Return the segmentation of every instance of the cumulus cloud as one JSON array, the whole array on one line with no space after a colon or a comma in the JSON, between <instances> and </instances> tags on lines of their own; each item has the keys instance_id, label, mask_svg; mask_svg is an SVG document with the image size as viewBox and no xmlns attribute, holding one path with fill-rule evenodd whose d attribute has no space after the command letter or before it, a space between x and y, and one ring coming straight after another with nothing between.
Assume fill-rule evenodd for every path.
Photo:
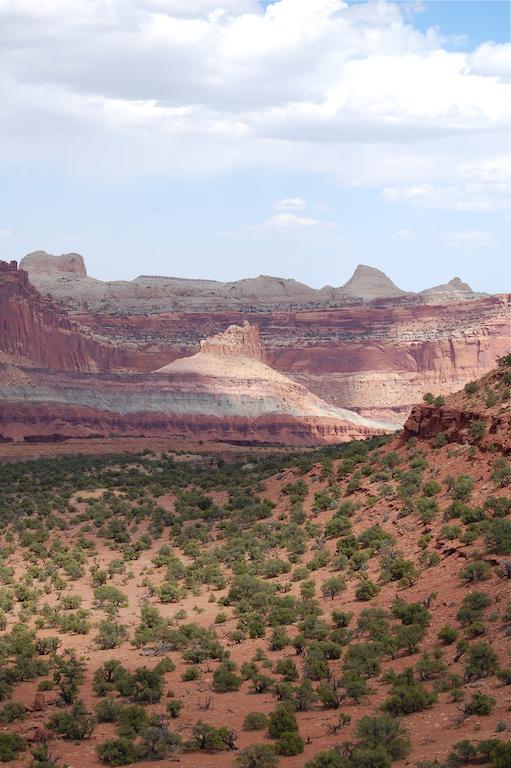
<instances>
[{"instance_id":1,"label":"cumulus cloud","mask_svg":"<svg viewBox=\"0 0 511 768\"><path fill-rule=\"evenodd\" d=\"M281 200L276 202L273 206L273 210L280 211L292 211L301 210L305 209L307 205L306 201L302 198L298 197L294 197L290 198L285 198Z\"/></svg>"},{"instance_id":2,"label":"cumulus cloud","mask_svg":"<svg viewBox=\"0 0 511 768\"><path fill-rule=\"evenodd\" d=\"M273 216L263 221L258 227L262 229L281 230L288 230L298 231L313 228L335 228L336 224L333 222L327 222L321 221L312 217L301 216L291 213L282 213Z\"/></svg>"},{"instance_id":3,"label":"cumulus cloud","mask_svg":"<svg viewBox=\"0 0 511 768\"><path fill-rule=\"evenodd\" d=\"M490 41L482 44L471 54L469 55L467 63L469 68L472 73L485 76L493 76L498 77L508 83L511 81L511 43L497 44Z\"/></svg>"},{"instance_id":4,"label":"cumulus cloud","mask_svg":"<svg viewBox=\"0 0 511 768\"><path fill-rule=\"evenodd\" d=\"M0 0L0 161L61 163L68 169L109 174L131 174L150 171L192 174L247 167L265 167L327 173L340 185L384 185L384 200L407 200L416 205L456 207L454 200L461 191L462 207L475 210L494 209L503 190L463 176L463 168L472 162L489 168L506 150L511 88L505 77L508 47L486 43L471 54L444 50L437 30L421 32L413 27L414 5L389 2L347 4L344 0L281 0L263 6L255 0L70 0Z\"/></svg>"}]
</instances>

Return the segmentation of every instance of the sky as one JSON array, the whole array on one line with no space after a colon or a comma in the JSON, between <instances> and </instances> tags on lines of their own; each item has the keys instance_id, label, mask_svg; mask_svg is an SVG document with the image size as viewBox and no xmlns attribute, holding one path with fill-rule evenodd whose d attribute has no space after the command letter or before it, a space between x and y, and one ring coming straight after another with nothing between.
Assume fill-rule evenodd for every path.
<instances>
[{"instance_id":1,"label":"sky","mask_svg":"<svg viewBox=\"0 0 511 768\"><path fill-rule=\"evenodd\" d=\"M510 195L511 185L511 54L509 4L498 0L449 0L390 2L315 0L0 0L0 258L10 260L39 249L53 253L78 252L84 256L89 274L102 279L131 279L142 273L232 280L264 274L291 277L316 287L344 284L359 262L382 269L404 290L419 290L459 276L479 291L511 291Z\"/></svg>"}]
</instances>

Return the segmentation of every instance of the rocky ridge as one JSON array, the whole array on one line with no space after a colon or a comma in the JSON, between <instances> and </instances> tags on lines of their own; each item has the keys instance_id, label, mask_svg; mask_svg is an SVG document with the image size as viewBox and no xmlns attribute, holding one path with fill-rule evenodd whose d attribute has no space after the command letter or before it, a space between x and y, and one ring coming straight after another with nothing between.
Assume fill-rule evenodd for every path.
<instances>
[{"instance_id":1,"label":"rocky ridge","mask_svg":"<svg viewBox=\"0 0 511 768\"><path fill-rule=\"evenodd\" d=\"M25 272L10 264L0 268L0 405L1 440L53 440L111 434L142 435L180 434L271 442L309 442L340 441L387 431L392 427L328 404L302 386L263 362L264 354L257 328L246 322L241 326L232 325L218 335L204 339L195 355L176 360L154 372L111 372L107 362L121 359L127 345L107 342L60 312L55 304L44 298L28 282Z\"/></svg>"},{"instance_id":2,"label":"rocky ridge","mask_svg":"<svg viewBox=\"0 0 511 768\"><path fill-rule=\"evenodd\" d=\"M255 311L259 308L301 308L322 306L333 307L379 300L405 298L419 303L438 293L449 294L454 301L476 295L469 286L456 279L448 284L415 294L401 290L380 270L364 265L359 265L350 279L341 287L326 286L317 290L295 280L264 275L225 283L216 281L142 275L130 281L102 281L88 276L83 257L74 253L57 256L40 251L25 255L19 266L28 272L31 281L42 293L51 295L73 311L86 309L109 314L134 314L146 312L190 311L210 309L227 311L239 309Z\"/></svg>"}]
</instances>

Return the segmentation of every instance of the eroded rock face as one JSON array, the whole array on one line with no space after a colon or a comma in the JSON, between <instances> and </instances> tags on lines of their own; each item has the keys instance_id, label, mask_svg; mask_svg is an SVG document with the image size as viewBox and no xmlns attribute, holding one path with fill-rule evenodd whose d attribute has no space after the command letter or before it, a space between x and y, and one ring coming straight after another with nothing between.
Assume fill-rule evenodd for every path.
<instances>
[{"instance_id":1,"label":"eroded rock face","mask_svg":"<svg viewBox=\"0 0 511 768\"><path fill-rule=\"evenodd\" d=\"M230 325L227 330L209 338L200 341L200 351L207 354L212 354L224 356L242 356L252 358L256 360L264 360L264 355L259 332L258 327L249 323L244 321L242 326Z\"/></svg>"},{"instance_id":2,"label":"eroded rock face","mask_svg":"<svg viewBox=\"0 0 511 768\"><path fill-rule=\"evenodd\" d=\"M19 267L30 273L33 270L50 275L58 275L62 273L73 273L71 274L86 276L87 273L83 256L76 253L70 253L57 256L48 253L44 251L37 251L29 254L22 259L23 264Z\"/></svg>"},{"instance_id":3,"label":"eroded rock face","mask_svg":"<svg viewBox=\"0 0 511 768\"><path fill-rule=\"evenodd\" d=\"M30 280L41 292L59 300L67 308L75 312L87 308L95 312L130 315L144 313L159 313L179 310L190 311L230 311L234 310L253 311L263 308L275 310L290 308L339 307L368 302L403 298L416 303L424 303L439 291L455 301L462 296L474 296L470 288L456 278L448 284L415 294L401 290L381 270L365 265L359 265L350 279L341 287L326 286L317 290L295 280L264 275L226 283L210 280L185 279L172 277L142 275L130 281L100 281L87 275L83 258L77 254L53 255L39 250L21 259L20 267L29 273Z\"/></svg>"},{"instance_id":4,"label":"eroded rock face","mask_svg":"<svg viewBox=\"0 0 511 768\"><path fill-rule=\"evenodd\" d=\"M26 273L11 264L0 267L0 400L1 440L63 439L67 437L116 434L148 435L166 433L199 435L203 429L208 437L247 434L249 440L267 440L271 434L274 442L316 442L351 439L385 431L391 427L329 405L298 383L263 363L264 354L257 328L248 323L238 326L233 324L218 334L202 341L195 355L173 361L154 373L98 373L123 353L123 344L109 344L60 313L56 305L43 298L28 282Z\"/></svg>"},{"instance_id":5,"label":"eroded rock face","mask_svg":"<svg viewBox=\"0 0 511 768\"><path fill-rule=\"evenodd\" d=\"M344 293L355 298L359 298L368 301L379 298L392 298L405 295L407 293L400 289L380 270L364 265L359 265L350 279L340 290Z\"/></svg>"},{"instance_id":6,"label":"eroded rock face","mask_svg":"<svg viewBox=\"0 0 511 768\"><path fill-rule=\"evenodd\" d=\"M412 407L427 390L447 394L494 367L496 358L506 353L510 346L509 296L490 296L474 294L470 287L458 278L417 295L402 292L380 271L360 266L345 286L338 288L326 287L318 291L296 282L267 276L225 284L214 281L142 276L131 282L104 283L81 273L48 273L47 264L58 265L58 256L49 262L42 256L29 260L30 279L54 297L83 326L90 328L94 336L108 339L112 346L109 360L98 364L100 370L154 371L179 358L197 353L201 339L221 333L230 325L242 325L244 320L258 327L265 350L265 361L273 368L290 377L332 405L347 408L372 418L402 424ZM386 298L370 298L381 292Z\"/></svg>"},{"instance_id":7,"label":"eroded rock face","mask_svg":"<svg viewBox=\"0 0 511 768\"><path fill-rule=\"evenodd\" d=\"M58 368L71 371L97 371L110 365L114 352L113 345L106 339L100 337L64 315L56 304L40 295L36 289L29 283L27 272L17 269L15 261L8 265L0 261L0 353L23 359L30 364L50 368Z\"/></svg>"}]
</instances>

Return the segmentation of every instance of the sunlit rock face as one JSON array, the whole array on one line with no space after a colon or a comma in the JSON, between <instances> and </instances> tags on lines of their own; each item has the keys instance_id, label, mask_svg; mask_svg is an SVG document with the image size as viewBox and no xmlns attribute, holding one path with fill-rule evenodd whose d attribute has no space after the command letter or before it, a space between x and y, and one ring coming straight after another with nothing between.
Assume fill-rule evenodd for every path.
<instances>
[{"instance_id":1,"label":"sunlit rock face","mask_svg":"<svg viewBox=\"0 0 511 768\"><path fill-rule=\"evenodd\" d=\"M55 301L74 320L87 327L92 338L102 340L101 351L79 365L90 366L84 370L150 372L198 352L202 339L214 337L231 325L257 327L264 347L264 363L299 383L331 405L352 410L373 419L402 424L414 404L420 402L425 391L447 394L492 369L498 356L506 353L510 346L509 295L491 296L476 293L459 278L416 294L404 292L379 270L360 265L345 286L314 289L295 281L265 276L229 283L144 275L132 281L103 282L88 276L82 262L75 262L76 254L59 257L38 252L22 259L21 265L28 270L30 282Z\"/></svg>"}]
</instances>

